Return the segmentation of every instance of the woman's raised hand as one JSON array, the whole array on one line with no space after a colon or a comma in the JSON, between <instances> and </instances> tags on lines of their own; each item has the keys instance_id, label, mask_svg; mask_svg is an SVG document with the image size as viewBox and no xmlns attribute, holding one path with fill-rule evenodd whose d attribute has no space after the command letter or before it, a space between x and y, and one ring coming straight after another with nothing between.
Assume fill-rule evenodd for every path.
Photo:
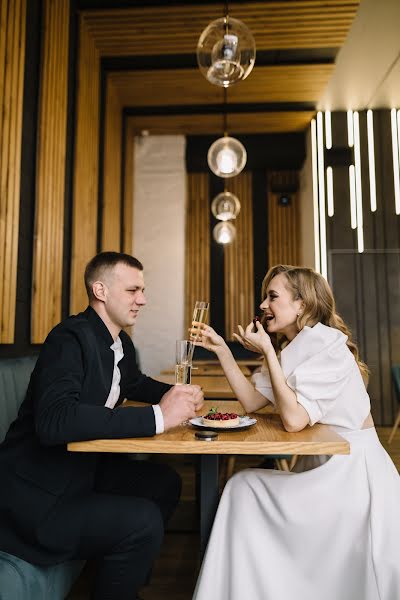
<instances>
[{"instance_id":1,"label":"woman's raised hand","mask_svg":"<svg viewBox=\"0 0 400 600\"><path fill-rule=\"evenodd\" d=\"M255 321L255 326L257 330L256 332L253 331L254 325L252 321L244 330L242 326L238 325L239 334L234 333L233 336L238 341L248 350L258 353L263 353L267 352L273 347L269 336L259 321Z\"/></svg>"},{"instance_id":2,"label":"woman's raised hand","mask_svg":"<svg viewBox=\"0 0 400 600\"><path fill-rule=\"evenodd\" d=\"M201 346L207 350L218 353L218 350L225 348L226 346L225 340L220 335L216 333L214 329L208 325L193 321L191 330L189 330L195 345Z\"/></svg>"}]
</instances>

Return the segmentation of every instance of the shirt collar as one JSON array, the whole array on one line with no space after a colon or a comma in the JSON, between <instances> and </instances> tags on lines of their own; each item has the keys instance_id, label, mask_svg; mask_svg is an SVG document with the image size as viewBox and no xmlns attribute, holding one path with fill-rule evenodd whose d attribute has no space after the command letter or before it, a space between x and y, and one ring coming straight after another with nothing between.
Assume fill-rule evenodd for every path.
<instances>
[{"instance_id":1,"label":"shirt collar","mask_svg":"<svg viewBox=\"0 0 400 600\"><path fill-rule=\"evenodd\" d=\"M99 335L107 342L108 346L114 343L113 337L104 322L95 310L90 306L88 306L85 313L89 321L93 327L97 335Z\"/></svg>"},{"instance_id":2,"label":"shirt collar","mask_svg":"<svg viewBox=\"0 0 400 600\"><path fill-rule=\"evenodd\" d=\"M110 347L114 352L118 351L122 351L122 343L120 337L118 336L114 342Z\"/></svg>"}]
</instances>

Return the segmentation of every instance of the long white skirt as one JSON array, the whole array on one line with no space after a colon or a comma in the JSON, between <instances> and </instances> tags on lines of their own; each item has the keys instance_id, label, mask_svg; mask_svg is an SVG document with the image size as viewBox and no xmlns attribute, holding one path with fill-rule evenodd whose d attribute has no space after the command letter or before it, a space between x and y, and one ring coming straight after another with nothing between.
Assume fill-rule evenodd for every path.
<instances>
[{"instance_id":1,"label":"long white skirt","mask_svg":"<svg viewBox=\"0 0 400 600\"><path fill-rule=\"evenodd\" d=\"M334 455L323 464L313 469L313 456L300 459L296 472L288 472L257 469L242 471L231 478L226 486L222 496L193 598L195 600L400 600L400 478L390 458L379 442L375 429L340 433L351 443L351 455Z\"/></svg>"}]
</instances>

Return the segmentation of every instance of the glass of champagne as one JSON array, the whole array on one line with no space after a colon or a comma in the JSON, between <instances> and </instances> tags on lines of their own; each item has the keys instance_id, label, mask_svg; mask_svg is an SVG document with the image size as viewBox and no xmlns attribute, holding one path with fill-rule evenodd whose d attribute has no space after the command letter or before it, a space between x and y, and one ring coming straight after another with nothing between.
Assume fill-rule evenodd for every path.
<instances>
[{"instance_id":1,"label":"glass of champagne","mask_svg":"<svg viewBox=\"0 0 400 600\"><path fill-rule=\"evenodd\" d=\"M180 385L191 384L192 356L193 358L194 345L192 341L188 340L177 340L176 343L176 355L175 378L175 384Z\"/></svg>"},{"instance_id":2,"label":"glass of champagne","mask_svg":"<svg viewBox=\"0 0 400 600\"><path fill-rule=\"evenodd\" d=\"M209 302L196 301L193 313L192 322L192 328L196 329L190 333L190 339L195 342L198 340L200 333L199 324L204 324L207 322L209 309Z\"/></svg>"}]
</instances>

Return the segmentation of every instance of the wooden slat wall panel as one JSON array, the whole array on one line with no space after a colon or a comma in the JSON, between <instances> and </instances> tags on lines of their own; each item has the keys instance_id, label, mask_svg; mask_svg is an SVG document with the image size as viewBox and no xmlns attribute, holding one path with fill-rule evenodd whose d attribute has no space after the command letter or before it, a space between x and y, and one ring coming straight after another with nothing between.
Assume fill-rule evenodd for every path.
<instances>
[{"instance_id":1,"label":"wooden slat wall panel","mask_svg":"<svg viewBox=\"0 0 400 600\"><path fill-rule=\"evenodd\" d=\"M123 252L129 254L133 254L133 230L134 208L134 129L128 118L126 122L125 143L124 170L124 213L122 225L123 234L122 247Z\"/></svg>"},{"instance_id":2,"label":"wooden slat wall panel","mask_svg":"<svg viewBox=\"0 0 400 600\"><path fill-rule=\"evenodd\" d=\"M117 92L111 80L107 77L106 94L105 127L104 146L103 177L103 196L102 201L103 205L102 218L102 251L120 251L121 235L121 229L120 225L121 219L121 152L122 121L121 106Z\"/></svg>"},{"instance_id":3,"label":"wooden slat wall panel","mask_svg":"<svg viewBox=\"0 0 400 600\"><path fill-rule=\"evenodd\" d=\"M212 85L200 74L199 69L179 69L120 71L113 72L110 77L117 87L122 101L125 106L147 107L151 106L219 104L223 105L223 89ZM228 94L229 103L308 102L316 102L323 92L335 68L335 64L308 64L302 65L257 66L251 76L237 86L230 88ZM157 94L156 90L163 90Z\"/></svg>"},{"instance_id":4,"label":"wooden slat wall panel","mask_svg":"<svg viewBox=\"0 0 400 600\"><path fill-rule=\"evenodd\" d=\"M43 34L37 155L37 173L33 262L33 284L31 330L31 343L42 343L48 333L61 319L63 247L65 184L68 63L69 27L69 0L45 0L43 4Z\"/></svg>"},{"instance_id":5,"label":"wooden slat wall panel","mask_svg":"<svg viewBox=\"0 0 400 600\"><path fill-rule=\"evenodd\" d=\"M238 323L245 327L251 320L254 310L254 266L253 243L252 179L252 173L245 172L227 182L227 189L239 198L241 205L241 210L234 223L236 227L236 238L233 243L225 246L224 251L225 281L225 329L227 340L233 340L232 333L237 331Z\"/></svg>"},{"instance_id":6,"label":"wooden slat wall panel","mask_svg":"<svg viewBox=\"0 0 400 600\"><path fill-rule=\"evenodd\" d=\"M1 24L0 29L0 190L0 343L13 343L15 331L16 288L18 252L18 235L20 192L23 87L24 79L26 12L26 0L1 0L0 5Z\"/></svg>"},{"instance_id":7,"label":"wooden slat wall panel","mask_svg":"<svg viewBox=\"0 0 400 600\"><path fill-rule=\"evenodd\" d=\"M194 53L200 33L211 21L224 15L224 3L191 5L187 3L179 6L169 6L141 7L116 10L112 12L105 10L92 10L85 13L88 24L102 52L108 56L127 55L153 55L169 53ZM230 5L230 15L245 22L252 32L255 38L257 50L289 48L340 47L343 43L359 6L359 0L308 0L291 2L281 1L237 3Z\"/></svg>"},{"instance_id":8,"label":"wooden slat wall panel","mask_svg":"<svg viewBox=\"0 0 400 600\"><path fill-rule=\"evenodd\" d=\"M210 301L210 214L208 173L188 173L187 178L187 201L186 224L186 252L185 275L185 319L186 327L190 326L193 313L194 304L196 300L205 301Z\"/></svg>"},{"instance_id":9,"label":"wooden slat wall panel","mask_svg":"<svg viewBox=\"0 0 400 600\"><path fill-rule=\"evenodd\" d=\"M97 247L98 189L99 165L99 118L100 68L99 53L81 18L79 25L79 54L77 100L77 112L74 165L73 201L72 248L70 313L77 313L87 305L87 299L83 281L83 275L86 264L96 253Z\"/></svg>"},{"instance_id":10,"label":"wooden slat wall panel","mask_svg":"<svg viewBox=\"0 0 400 600\"><path fill-rule=\"evenodd\" d=\"M128 120L137 135L143 130L148 130L151 135L200 135L221 134L223 123L222 116L217 114L193 114L189 115L175 115L131 116ZM227 116L227 131L239 134L250 133L281 133L297 131L304 131L316 113L309 111L283 112L257 113L246 113L245 119L243 113L232 113Z\"/></svg>"},{"instance_id":11,"label":"wooden slat wall panel","mask_svg":"<svg viewBox=\"0 0 400 600\"><path fill-rule=\"evenodd\" d=\"M288 206L280 206L277 201L282 194L269 191L268 200L268 236L269 242L268 247L269 267L278 264L287 264L296 265L300 264L300 240L299 202L298 193L294 193L290 194L292 203ZM284 187L286 182L289 186L297 183L298 176L297 172L281 172L271 174L269 178L269 190L271 190L271 185L275 184Z\"/></svg>"}]
</instances>

